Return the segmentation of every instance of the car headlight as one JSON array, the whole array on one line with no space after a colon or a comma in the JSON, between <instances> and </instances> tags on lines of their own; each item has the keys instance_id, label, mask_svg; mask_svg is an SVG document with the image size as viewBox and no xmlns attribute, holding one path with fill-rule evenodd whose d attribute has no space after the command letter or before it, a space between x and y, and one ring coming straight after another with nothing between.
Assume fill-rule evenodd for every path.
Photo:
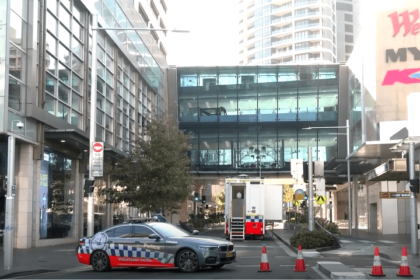
<instances>
[{"instance_id":1,"label":"car headlight","mask_svg":"<svg viewBox=\"0 0 420 280\"><path fill-rule=\"evenodd\" d=\"M197 246L198 249L204 251L216 251L218 250L218 246L212 246L201 245Z\"/></svg>"}]
</instances>

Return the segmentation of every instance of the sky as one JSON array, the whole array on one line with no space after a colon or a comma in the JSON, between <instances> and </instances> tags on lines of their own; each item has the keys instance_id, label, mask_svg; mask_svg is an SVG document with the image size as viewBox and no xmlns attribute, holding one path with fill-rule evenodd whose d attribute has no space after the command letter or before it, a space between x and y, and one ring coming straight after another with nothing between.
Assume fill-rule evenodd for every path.
<instances>
[{"instance_id":1,"label":"sky","mask_svg":"<svg viewBox=\"0 0 420 280\"><path fill-rule=\"evenodd\" d=\"M167 0L166 4L168 8L168 23L165 23L168 29L190 30L190 33L178 33L168 32L167 60L169 65L186 66L215 66L238 65L238 36L239 32L238 23L238 0Z\"/></svg>"}]
</instances>

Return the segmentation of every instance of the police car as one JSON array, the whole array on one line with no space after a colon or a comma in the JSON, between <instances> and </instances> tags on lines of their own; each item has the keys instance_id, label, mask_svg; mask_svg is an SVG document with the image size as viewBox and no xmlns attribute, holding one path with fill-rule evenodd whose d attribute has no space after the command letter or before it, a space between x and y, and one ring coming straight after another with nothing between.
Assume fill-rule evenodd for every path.
<instances>
[{"instance_id":1,"label":"police car","mask_svg":"<svg viewBox=\"0 0 420 280\"><path fill-rule=\"evenodd\" d=\"M158 222L152 222L150 223L133 223L118 225L97 233L93 237L80 239L77 254L79 262L88 265L92 265L93 269L97 271L105 271L115 267L128 267L132 268L143 267L176 267L185 272L194 272L201 268L209 267L217 269L222 267L235 261L236 257L236 252L232 243L223 239L208 237L193 235L171 224Z\"/></svg>"}]
</instances>

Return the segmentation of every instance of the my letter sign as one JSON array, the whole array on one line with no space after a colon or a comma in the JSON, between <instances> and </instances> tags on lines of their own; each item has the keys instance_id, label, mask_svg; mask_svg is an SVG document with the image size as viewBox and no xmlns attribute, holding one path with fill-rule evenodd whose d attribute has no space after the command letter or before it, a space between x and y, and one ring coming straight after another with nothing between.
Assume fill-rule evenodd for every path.
<instances>
[{"instance_id":1,"label":"my letter sign","mask_svg":"<svg viewBox=\"0 0 420 280\"><path fill-rule=\"evenodd\" d=\"M92 146L92 156L91 169L92 177L102 177L103 175L103 168L104 148L104 143L102 142L94 142Z\"/></svg>"},{"instance_id":2,"label":"my letter sign","mask_svg":"<svg viewBox=\"0 0 420 280\"><path fill-rule=\"evenodd\" d=\"M411 32L411 34L415 35L419 34L420 24L415 22L419 19L419 11L418 9L411 12L405 11L399 14L396 12L390 14L389 17L391 18L393 26L394 32L393 37L395 37L400 31L401 27L405 26L404 27L404 32L403 36L405 36L409 33ZM412 16L412 20L410 20L410 15ZM402 21L399 20L400 16L402 19Z\"/></svg>"}]
</instances>

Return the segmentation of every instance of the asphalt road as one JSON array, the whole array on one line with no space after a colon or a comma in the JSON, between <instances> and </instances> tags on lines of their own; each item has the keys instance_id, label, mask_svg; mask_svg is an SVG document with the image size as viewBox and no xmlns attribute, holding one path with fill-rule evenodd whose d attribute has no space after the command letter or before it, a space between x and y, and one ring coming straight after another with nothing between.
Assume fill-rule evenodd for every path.
<instances>
[{"instance_id":1,"label":"asphalt road","mask_svg":"<svg viewBox=\"0 0 420 280\"><path fill-rule=\"evenodd\" d=\"M82 265L73 269L56 272L34 275L18 278L33 279L102 279L106 278L117 279L132 279L136 278L159 279L242 279L318 279L322 278L313 268L316 264L315 260L305 260L308 272L294 272L296 257L295 253L276 238L267 235L263 241L259 240L234 241L237 254L237 262L225 266L219 270L207 269L202 269L195 273L185 273L181 272L177 269L152 269L140 268L132 270L125 268L115 268L110 271L101 273L94 271L90 266ZM260 265L263 244L266 245L268 259L272 272L258 272ZM202 235L220 237L224 237L223 229L219 228L208 231Z\"/></svg>"},{"instance_id":2,"label":"asphalt road","mask_svg":"<svg viewBox=\"0 0 420 280\"><path fill-rule=\"evenodd\" d=\"M371 269L373 262L373 254L364 252L366 249L373 250L373 246L380 245L375 243L369 244L364 244L361 250L357 247L351 254L346 254L346 251L336 251L322 252L321 255L314 258L305 257L305 261L307 272L294 272L296 260L296 253L287 246L282 243L277 237L266 234L264 241L256 240L234 241L237 254L237 262L226 266L218 270L209 269L202 269L195 273L184 273L175 268L167 269L152 269L140 268L132 270L125 268L115 268L110 271L101 273L94 271L90 266L80 265L71 269L25 276L21 275L17 278L34 279L135 279L141 278L146 279L321 279L325 277L316 268L317 261L338 261L348 266L368 274ZM263 244L266 245L268 258L271 272L258 272L260 265ZM385 270L389 270L389 276L395 275L398 272L399 262L392 261L382 258L382 264ZM217 228L202 234L217 237L224 237L223 228ZM395 248L391 245L390 249Z\"/></svg>"}]
</instances>

